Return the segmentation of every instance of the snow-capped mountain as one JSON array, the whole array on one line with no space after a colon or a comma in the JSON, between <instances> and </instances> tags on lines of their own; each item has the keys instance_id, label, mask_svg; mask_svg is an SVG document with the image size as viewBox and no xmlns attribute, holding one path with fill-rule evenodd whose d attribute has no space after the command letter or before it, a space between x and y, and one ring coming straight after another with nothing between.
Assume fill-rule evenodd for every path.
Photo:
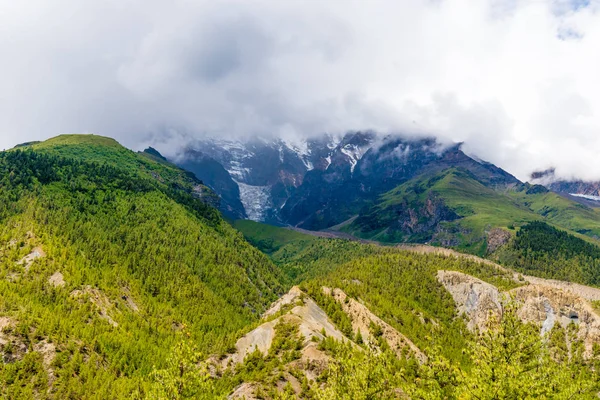
<instances>
[{"instance_id":1,"label":"snow-capped mountain","mask_svg":"<svg viewBox=\"0 0 600 400\"><path fill-rule=\"evenodd\" d=\"M196 142L182 151L178 165L193 172L222 197L222 211L231 218L245 218L272 223L297 226L309 229L322 229L340 223L356 214L366 203L425 170L436 170L456 166L470 170L492 185L519 182L515 178L495 166L477 161L465 155L458 145L442 147L435 139L408 139L392 135L378 135L372 132L352 132L342 136L324 135L318 137L289 140L284 138L240 140L206 139Z\"/></svg>"},{"instance_id":2,"label":"snow-capped mountain","mask_svg":"<svg viewBox=\"0 0 600 400\"><path fill-rule=\"evenodd\" d=\"M552 168L544 171L534 172L531 176L532 182L540 184L545 186L552 191L591 201L592 203L586 202L586 204L594 206L600 206L600 182L586 181L576 179L568 180L560 179L555 175L555 170Z\"/></svg>"},{"instance_id":3,"label":"snow-capped mountain","mask_svg":"<svg viewBox=\"0 0 600 400\"><path fill-rule=\"evenodd\" d=\"M223 197L225 206L224 212L235 218L246 217L258 221L281 222L279 211L302 183L307 172L315 170L325 171L332 165L348 165L352 173L360 159L368 149L375 135L355 133L343 136L324 135L316 138L306 138L290 140L279 138L272 139L256 138L244 141L240 140L208 139L196 142L185 149L179 165L203 177L204 181ZM215 163L219 164L229 175L229 180L213 171L218 168ZM237 190L233 188L231 182L237 184ZM214 175L220 175L217 182ZM230 182L224 186L223 180Z\"/></svg>"}]
</instances>

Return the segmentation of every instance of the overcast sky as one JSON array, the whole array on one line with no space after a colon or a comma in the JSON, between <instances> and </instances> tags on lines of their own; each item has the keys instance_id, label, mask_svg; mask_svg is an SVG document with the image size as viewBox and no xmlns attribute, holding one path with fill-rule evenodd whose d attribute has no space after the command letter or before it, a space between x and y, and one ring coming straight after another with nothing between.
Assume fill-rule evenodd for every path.
<instances>
[{"instance_id":1,"label":"overcast sky","mask_svg":"<svg viewBox=\"0 0 600 400\"><path fill-rule=\"evenodd\" d=\"M0 148L7 148L21 142L54 136L60 133L95 133L113 137L133 149L169 138L172 148L190 138L206 135L246 136L260 134L308 135L363 129L437 135L445 140L466 141L466 151L497 164L525 180L532 170L555 166L558 175L600 180L600 0L251 0L231 1L77 0L0 0Z\"/></svg>"}]
</instances>

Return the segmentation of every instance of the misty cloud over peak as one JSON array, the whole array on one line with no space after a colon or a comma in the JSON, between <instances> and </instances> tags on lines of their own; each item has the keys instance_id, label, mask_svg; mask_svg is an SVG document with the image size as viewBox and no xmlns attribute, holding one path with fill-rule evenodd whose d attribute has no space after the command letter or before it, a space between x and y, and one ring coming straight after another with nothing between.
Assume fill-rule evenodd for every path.
<instances>
[{"instance_id":1,"label":"misty cloud over peak","mask_svg":"<svg viewBox=\"0 0 600 400\"><path fill-rule=\"evenodd\" d=\"M85 2L69 0L19 2L0 0L0 54L0 148L70 132L91 132L114 137L129 147L139 148L157 143L172 151L202 137L246 138L255 136L295 138L370 129L380 132L399 132L411 136L438 136L443 143L464 142L464 151L494 163L526 180L531 172L553 166L557 176L600 180L600 74L600 52L600 2L596 0L444 0L428 1L354 0L313 2L261 0L255 1L172 1L140 0Z\"/></svg>"}]
</instances>

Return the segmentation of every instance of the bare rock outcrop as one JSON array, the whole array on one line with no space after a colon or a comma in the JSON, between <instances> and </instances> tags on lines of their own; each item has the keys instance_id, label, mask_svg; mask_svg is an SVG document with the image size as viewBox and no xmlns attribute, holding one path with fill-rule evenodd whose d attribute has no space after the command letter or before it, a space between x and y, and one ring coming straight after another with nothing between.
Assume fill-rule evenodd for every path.
<instances>
[{"instance_id":1,"label":"bare rock outcrop","mask_svg":"<svg viewBox=\"0 0 600 400\"><path fill-rule=\"evenodd\" d=\"M552 285L544 284L545 280L541 279L537 280L538 284L530 284L513 289L505 293L501 293L496 287L472 276L457 271L438 271L438 279L451 294L456 304L457 310L467 316L469 329L484 328L491 314L502 314L503 306L507 301L516 301L518 316L525 322L530 322L540 325L540 335L547 334L557 323L565 327L572 323L577 325L577 337L584 343L586 356L591 356L594 344L600 342L600 317L585 298L565 288L574 288L570 284L563 282L566 286L561 288L558 281L552 281ZM591 290L588 295L598 289L583 287Z\"/></svg>"},{"instance_id":2,"label":"bare rock outcrop","mask_svg":"<svg viewBox=\"0 0 600 400\"><path fill-rule=\"evenodd\" d=\"M101 318L105 319L109 323L116 328L119 324L114 320L109 312L114 310L114 306L108 297L100 290L87 285L82 289L73 290L70 294L71 297L77 299L83 299L87 297L91 303L95 305Z\"/></svg>"},{"instance_id":3,"label":"bare rock outcrop","mask_svg":"<svg viewBox=\"0 0 600 400\"><path fill-rule=\"evenodd\" d=\"M501 295L498 289L494 286L481 280L466 274L454 271L447 271L439 270L437 276L437 278L453 297L459 314L465 314L468 319L467 327L472 330L476 328L483 330L491 314L500 315L502 312Z\"/></svg>"},{"instance_id":4,"label":"bare rock outcrop","mask_svg":"<svg viewBox=\"0 0 600 400\"><path fill-rule=\"evenodd\" d=\"M259 399L255 395L257 388L257 384L245 382L240 385L235 389L233 393L228 396L228 399L235 400L255 400Z\"/></svg>"},{"instance_id":5,"label":"bare rock outcrop","mask_svg":"<svg viewBox=\"0 0 600 400\"><path fill-rule=\"evenodd\" d=\"M511 236L510 232L507 231L501 228L493 228L487 232L487 240L486 238L487 245L487 253L490 254L505 244L510 240Z\"/></svg>"},{"instance_id":6,"label":"bare rock outcrop","mask_svg":"<svg viewBox=\"0 0 600 400\"><path fill-rule=\"evenodd\" d=\"M26 272L27 272L33 263L36 259L45 257L46 255L42 247L38 246L33 249L32 250L29 254L21 259L18 263L19 265L23 265L24 268Z\"/></svg>"},{"instance_id":7,"label":"bare rock outcrop","mask_svg":"<svg viewBox=\"0 0 600 400\"><path fill-rule=\"evenodd\" d=\"M65 286L66 282L65 281L62 273L58 271L57 271L48 279L48 283L54 287L61 287Z\"/></svg>"},{"instance_id":8,"label":"bare rock outcrop","mask_svg":"<svg viewBox=\"0 0 600 400\"><path fill-rule=\"evenodd\" d=\"M549 286L532 284L514 289L510 292L512 296L519 305L518 315L522 320L536 323L540 325L542 334L549 332L556 323L565 327L572 323L578 325L577 336L583 343L585 347L585 354L591 357L594 343L600 344L600 317L587 300L577 295L559 288Z\"/></svg>"},{"instance_id":9,"label":"bare rock outcrop","mask_svg":"<svg viewBox=\"0 0 600 400\"><path fill-rule=\"evenodd\" d=\"M274 315L286 305L297 304L287 313L272 320L265 322L238 340L236 344L236 352L226 358L222 363L224 367L231 364L241 363L247 355L257 350L266 355L270 348L275 335L275 326L281 321L297 324L300 333L304 339L303 356L310 362L310 354L314 354L318 359L322 356L316 352L316 348L308 350L313 345L324 338L323 331L328 336L340 341L348 340L333 324L322 309L310 298L304 295L299 288L294 287L285 295L273 304L271 308L265 313L265 318Z\"/></svg>"},{"instance_id":10,"label":"bare rock outcrop","mask_svg":"<svg viewBox=\"0 0 600 400\"><path fill-rule=\"evenodd\" d=\"M290 291L274 302L271 306L263 315L263 319L266 319L271 316L274 315L280 311L286 306L290 305L298 301L300 301L303 296L303 293L298 286L293 286Z\"/></svg>"}]
</instances>

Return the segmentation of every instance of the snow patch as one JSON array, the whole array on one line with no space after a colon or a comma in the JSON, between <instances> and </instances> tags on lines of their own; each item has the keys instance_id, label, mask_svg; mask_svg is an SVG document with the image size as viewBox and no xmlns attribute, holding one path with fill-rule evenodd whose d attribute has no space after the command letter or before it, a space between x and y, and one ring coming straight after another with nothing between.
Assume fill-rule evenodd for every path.
<instances>
[{"instance_id":1,"label":"snow patch","mask_svg":"<svg viewBox=\"0 0 600 400\"><path fill-rule=\"evenodd\" d=\"M301 159L306 167L307 169L307 171L313 170L314 168L313 163L309 160L305 158L301 158Z\"/></svg>"},{"instance_id":2,"label":"snow patch","mask_svg":"<svg viewBox=\"0 0 600 400\"><path fill-rule=\"evenodd\" d=\"M310 160L311 152L308 145L308 141L304 138L302 138L296 141L282 140L282 143L291 151L297 154L298 158L303 162L308 171L309 171L315 168ZM280 146L280 154L282 154L282 150Z\"/></svg>"},{"instance_id":3,"label":"snow patch","mask_svg":"<svg viewBox=\"0 0 600 400\"><path fill-rule=\"evenodd\" d=\"M264 221L268 210L272 208L271 195L271 186L253 186L237 181L240 192L240 199L247 215L250 220L260 222Z\"/></svg>"},{"instance_id":4,"label":"snow patch","mask_svg":"<svg viewBox=\"0 0 600 400\"><path fill-rule=\"evenodd\" d=\"M360 147L351 144L347 144L339 150L348 157L351 164L351 172L352 174L358 162L363 156L369 148L369 146Z\"/></svg>"},{"instance_id":5,"label":"snow patch","mask_svg":"<svg viewBox=\"0 0 600 400\"><path fill-rule=\"evenodd\" d=\"M228 166L227 170L234 180L239 181L245 181L248 176L252 173L250 168L243 167L240 161L231 161Z\"/></svg>"},{"instance_id":6,"label":"snow patch","mask_svg":"<svg viewBox=\"0 0 600 400\"><path fill-rule=\"evenodd\" d=\"M328 139L329 137L329 141L327 144L328 149L331 150L336 149L343 139L343 135L338 134L336 135L327 134Z\"/></svg>"},{"instance_id":7,"label":"snow patch","mask_svg":"<svg viewBox=\"0 0 600 400\"><path fill-rule=\"evenodd\" d=\"M331 155L328 155L325 159L327 162L327 166L326 164L325 170L329 169L328 168L331 164Z\"/></svg>"},{"instance_id":8,"label":"snow patch","mask_svg":"<svg viewBox=\"0 0 600 400\"><path fill-rule=\"evenodd\" d=\"M579 197L587 199L596 201L600 201L600 196L588 195L576 193L570 193L571 196Z\"/></svg>"}]
</instances>

